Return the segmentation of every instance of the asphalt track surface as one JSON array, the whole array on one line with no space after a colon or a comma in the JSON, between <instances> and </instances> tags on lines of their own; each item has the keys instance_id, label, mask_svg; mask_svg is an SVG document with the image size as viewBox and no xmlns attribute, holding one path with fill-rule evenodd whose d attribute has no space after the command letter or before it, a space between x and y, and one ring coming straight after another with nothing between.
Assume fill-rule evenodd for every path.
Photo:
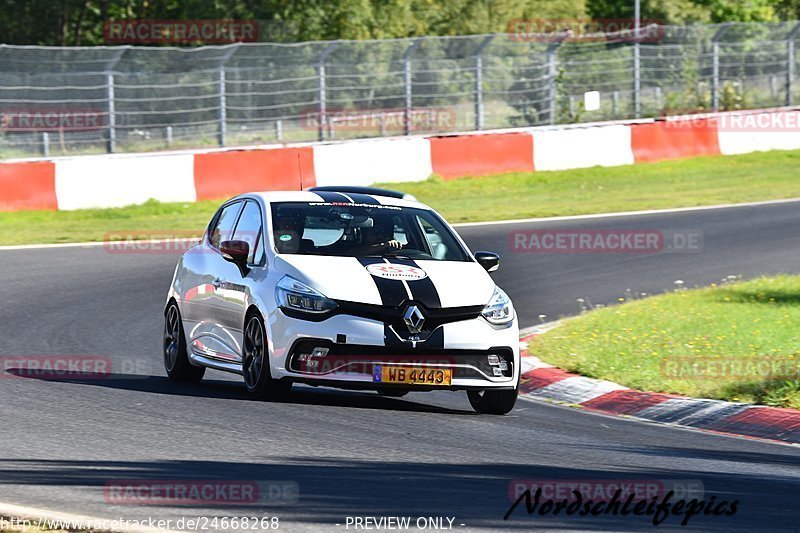
<instances>
[{"instance_id":1,"label":"asphalt track surface","mask_svg":"<svg viewBox=\"0 0 800 533\"><path fill-rule=\"evenodd\" d=\"M201 516L279 516L283 531L344 531L347 516L422 516L455 517L455 529L643 530L653 527L647 516L530 516L518 508L507 522L502 517L510 505L509 482L524 479L701 481L707 497L741 501L733 517L696 516L684 530L798 531L797 498L800 493L800 449L786 446L607 417L544 403L521 401L509 417L480 416L472 412L463 393L414 393L403 399L386 399L373 394L301 387L283 404L246 400L238 377L209 371L201 385L175 385L166 380L161 363L162 306L177 257L166 254L109 254L103 247L0 251L3 278L0 356L44 354L103 355L112 358L112 378L57 381L15 377L0 380L0 501L112 519L174 519ZM709 284L728 276L800 271L800 202L775 205L603 219L478 226L459 229L473 250L498 250L504 259L495 279L514 298L523 326L579 312L579 297L596 304L611 304L628 291L651 294L672 288L676 279L688 286ZM120 481L184 480L290 481L298 484L299 499L286 505L227 506L113 505L104 500L104 485ZM580 229L677 230L703 233L703 251L650 254L563 254L519 253L509 249L509 233L532 229ZM679 519L671 516L659 528L678 528Z\"/></svg>"}]
</instances>

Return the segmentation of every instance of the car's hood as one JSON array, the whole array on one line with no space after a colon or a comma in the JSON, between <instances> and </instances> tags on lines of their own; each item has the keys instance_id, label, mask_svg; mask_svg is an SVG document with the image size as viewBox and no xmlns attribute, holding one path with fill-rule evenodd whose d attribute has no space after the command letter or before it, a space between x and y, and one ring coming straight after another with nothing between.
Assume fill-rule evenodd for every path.
<instances>
[{"instance_id":1,"label":"car's hood","mask_svg":"<svg viewBox=\"0 0 800 533\"><path fill-rule=\"evenodd\" d=\"M420 302L429 307L455 307L485 305L491 298L495 285L488 273L478 263L429 260L412 260L365 258L283 254L276 256L275 268L307 284L331 299L370 304L395 306L409 299Z\"/></svg>"}]
</instances>

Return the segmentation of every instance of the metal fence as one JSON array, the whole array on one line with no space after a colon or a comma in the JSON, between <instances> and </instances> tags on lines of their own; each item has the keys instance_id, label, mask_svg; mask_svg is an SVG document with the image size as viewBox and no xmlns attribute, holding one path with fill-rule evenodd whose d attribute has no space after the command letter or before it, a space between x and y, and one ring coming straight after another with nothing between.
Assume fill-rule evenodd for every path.
<instances>
[{"instance_id":1,"label":"metal fence","mask_svg":"<svg viewBox=\"0 0 800 533\"><path fill-rule=\"evenodd\" d=\"M339 41L292 44L251 43L197 48L138 47L91 47L69 48L0 45L0 158L87 153L272 143L514 127L655 116L670 112L706 111L791 105L797 97L795 43L800 24L792 22L769 24L728 24L704 26L651 26L643 29L639 38L624 33L586 36L506 34L369 41ZM587 111L582 107L584 91L601 92L601 110Z\"/></svg>"}]
</instances>

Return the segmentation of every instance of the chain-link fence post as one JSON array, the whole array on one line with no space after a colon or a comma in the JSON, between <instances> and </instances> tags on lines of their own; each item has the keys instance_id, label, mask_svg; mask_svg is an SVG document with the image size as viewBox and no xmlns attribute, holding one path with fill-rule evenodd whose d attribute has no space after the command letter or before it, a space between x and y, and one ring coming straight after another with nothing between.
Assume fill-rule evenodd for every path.
<instances>
[{"instance_id":1,"label":"chain-link fence post","mask_svg":"<svg viewBox=\"0 0 800 533\"><path fill-rule=\"evenodd\" d=\"M218 142L221 147L226 146L227 140L227 92L226 73L225 66L228 61L238 49L238 45L231 45L231 48L222 56L218 65L218 112L217 116L218 126Z\"/></svg>"},{"instance_id":2,"label":"chain-link fence post","mask_svg":"<svg viewBox=\"0 0 800 533\"><path fill-rule=\"evenodd\" d=\"M548 85L549 121L550 125L556 124L557 118L557 60L556 53L562 41L550 43L547 49L547 80Z\"/></svg>"},{"instance_id":3,"label":"chain-link fence post","mask_svg":"<svg viewBox=\"0 0 800 533\"><path fill-rule=\"evenodd\" d=\"M107 153L114 153L116 149L116 115L115 104L114 81L114 74L108 71L105 75L106 96L107 102L108 126Z\"/></svg>"},{"instance_id":4,"label":"chain-link fence post","mask_svg":"<svg viewBox=\"0 0 800 533\"><path fill-rule=\"evenodd\" d=\"M218 71L218 142L219 146L223 147L226 145L227 127L226 129L227 115L226 110L227 106L226 99L226 73L224 67L220 67Z\"/></svg>"},{"instance_id":5,"label":"chain-link fence post","mask_svg":"<svg viewBox=\"0 0 800 533\"><path fill-rule=\"evenodd\" d=\"M424 38L419 38L412 45L407 48L403 56L404 93L404 135L410 135L411 129L412 85L411 57L423 41Z\"/></svg>"},{"instance_id":6,"label":"chain-link fence post","mask_svg":"<svg viewBox=\"0 0 800 533\"><path fill-rule=\"evenodd\" d=\"M786 85L785 106L793 106L793 83L795 67L795 45L794 41L797 34L800 30L800 24L796 24L793 28L787 35L787 66Z\"/></svg>"},{"instance_id":7,"label":"chain-link fence post","mask_svg":"<svg viewBox=\"0 0 800 533\"><path fill-rule=\"evenodd\" d=\"M318 87L318 140L322 142L325 138L325 128L327 121L326 96L326 72L325 61L328 55L338 46L339 42L332 42L322 51L318 59L317 65Z\"/></svg>"},{"instance_id":8,"label":"chain-link fence post","mask_svg":"<svg viewBox=\"0 0 800 533\"><path fill-rule=\"evenodd\" d=\"M714 112L719 111L720 103L720 63L719 65L720 48L719 41L725 34L731 26L731 23L724 23L712 38L712 108Z\"/></svg>"},{"instance_id":9,"label":"chain-link fence post","mask_svg":"<svg viewBox=\"0 0 800 533\"><path fill-rule=\"evenodd\" d=\"M640 37L641 15L641 4L640 0L635 0L634 5L634 38L633 61L633 88L634 114L636 118L641 118L641 54Z\"/></svg>"},{"instance_id":10,"label":"chain-link fence post","mask_svg":"<svg viewBox=\"0 0 800 533\"><path fill-rule=\"evenodd\" d=\"M641 46L638 40L638 31L633 47L633 93L634 115L637 119L641 117Z\"/></svg>"},{"instance_id":11,"label":"chain-link fence post","mask_svg":"<svg viewBox=\"0 0 800 533\"><path fill-rule=\"evenodd\" d=\"M107 109L108 123L107 153L113 153L116 151L116 120L115 89L114 87L115 81L113 68L114 69L128 47L123 47L117 50L106 65L104 74L105 78L105 86Z\"/></svg>"},{"instance_id":12,"label":"chain-link fence post","mask_svg":"<svg viewBox=\"0 0 800 533\"><path fill-rule=\"evenodd\" d=\"M475 62L475 92L474 96L475 106L475 129L479 131L484 128L483 82L483 53L495 36L492 35L485 38L476 51Z\"/></svg>"}]
</instances>

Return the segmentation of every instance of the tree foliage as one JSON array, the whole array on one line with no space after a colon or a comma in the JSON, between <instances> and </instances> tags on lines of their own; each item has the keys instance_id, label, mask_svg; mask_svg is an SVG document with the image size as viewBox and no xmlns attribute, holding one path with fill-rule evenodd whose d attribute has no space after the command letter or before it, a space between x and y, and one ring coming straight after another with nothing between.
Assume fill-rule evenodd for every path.
<instances>
[{"instance_id":1,"label":"tree foliage","mask_svg":"<svg viewBox=\"0 0 800 533\"><path fill-rule=\"evenodd\" d=\"M506 32L510 20L531 18L633 18L633 0L0 0L0 42L14 44L69 45L104 45L103 22L136 19L174 20L193 19L236 19L259 20L268 26L267 40L290 41L408 37L424 35L452 35ZM642 0L642 16L672 24L703 23L729 21L765 21L800 18L800 0Z\"/></svg>"}]
</instances>

